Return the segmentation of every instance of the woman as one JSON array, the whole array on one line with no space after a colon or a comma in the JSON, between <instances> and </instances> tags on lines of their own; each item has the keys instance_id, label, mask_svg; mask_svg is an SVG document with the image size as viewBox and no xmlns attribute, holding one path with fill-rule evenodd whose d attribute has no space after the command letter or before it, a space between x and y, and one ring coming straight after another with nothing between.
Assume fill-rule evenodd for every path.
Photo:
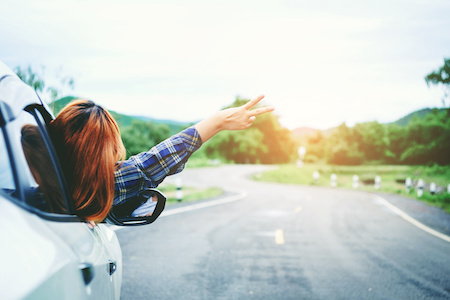
<instances>
[{"instance_id":1,"label":"woman","mask_svg":"<svg viewBox=\"0 0 450 300\"><path fill-rule=\"evenodd\" d=\"M88 100L77 100L68 104L49 125L49 132L52 139L76 207L79 216L91 221L100 222L105 218L113 205L121 204L135 196L144 188L155 188L163 181L166 176L180 172L191 155L205 142L222 130L242 130L251 126L257 115L272 111L273 107L264 107L251 110L265 96L259 96L240 107L230 108L216 113L208 118L160 143L148 151L136 155L124 161L125 151L117 124L110 114L103 108Z\"/></svg>"}]
</instances>

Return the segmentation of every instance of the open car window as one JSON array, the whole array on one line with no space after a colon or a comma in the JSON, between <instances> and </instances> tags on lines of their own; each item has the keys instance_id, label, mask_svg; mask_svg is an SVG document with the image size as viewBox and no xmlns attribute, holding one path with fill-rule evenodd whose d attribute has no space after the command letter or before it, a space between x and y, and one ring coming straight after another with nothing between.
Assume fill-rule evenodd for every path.
<instances>
[{"instance_id":1,"label":"open car window","mask_svg":"<svg viewBox=\"0 0 450 300\"><path fill-rule=\"evenodd\" d=\"M58 215L63 216L68 216L67 193L63 187L54 154L49 144L49 140L40 112L33 108L22 111L19 116L10 122L6 123L2 131L4 136L1 147L5 148L0 157L0 174L5 174L0 181L1 189L6 193L18 201L24 206L46 218L51 219L58 220Z\"/></svg>"}]
</instances>

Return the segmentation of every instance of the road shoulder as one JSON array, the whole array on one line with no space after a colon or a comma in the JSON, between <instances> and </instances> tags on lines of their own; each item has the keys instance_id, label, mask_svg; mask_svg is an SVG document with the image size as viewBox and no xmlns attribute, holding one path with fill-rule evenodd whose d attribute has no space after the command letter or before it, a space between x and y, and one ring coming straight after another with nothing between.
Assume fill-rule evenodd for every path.
<instances>
[{"instance_id":1,"label":"road shoulder","mask_svg":"<svg viewBox=\"0 0 450 300\"><path fill-rule=\"evenodd\" d=\"M408 215L423 224L435 230L448 236L450 236L450 215L439 208L418 200L413 199L398 195L378 192L373 194L375 194L383 198L396 207L401 210Z\"/></svg>"}]
</instances>

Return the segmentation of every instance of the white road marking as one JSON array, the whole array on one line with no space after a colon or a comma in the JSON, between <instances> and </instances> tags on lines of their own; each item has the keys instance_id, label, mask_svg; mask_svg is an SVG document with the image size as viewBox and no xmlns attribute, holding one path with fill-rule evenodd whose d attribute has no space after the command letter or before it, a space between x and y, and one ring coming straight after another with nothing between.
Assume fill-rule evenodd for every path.
<instances>
[{"instance_id":1,"label":"white road marking","mask_svg":"<svg viewBox=\"0 0 450 300\"><path fill-rule=\"evenodd\" d=\"M159 218L177 214L186 212L205 208L223 204L228 203L239 200L245 198L248 194L247 192L243 191L238 194L214 200L203 203L195 204L186 206L179 208L163 211L159 217ZM109 225L109 229L116 231L121 229L125 227L126 226L121 226Z\"/></svg>"},{"instance_id":2,"label":"white road marking","mask_svg":"<svg viewBox=\"0 0 450 300\"><path fill-rule=\"evenodd\" d=\"M295 213L299 213L302 209L302 208L303 207L299 206L295 209Z\"/></svg>"},{"instance_id":3,"label":"white road marking","mask_svg":"<svg viewBox=\"0 0 450 300\"><path fill-rule=\"evenodd\" d=\"M163 217L172 215L186 212L205 208L208 207L219 205L239 200L244 198L247 196L247 192L243 191L245 192L241 192L237 195L234 195L226 197L216 200L210 201L203 203L195 204L179 208L173 209L167 211L163 211L160 217Z\"/></svg>"},{"instance_id":4,"label":"white road marking","mask_svg":"<svg viewBox=\"0 0 450 300\"><path fill-rule=\"evenodd\" d=\"M398 208L390 203L386 200L380 196L376 195L372 195L384 205L390 209L405 220L409 222L415 226L430 234L439 238L445 241L450 242L450 237L435 230L414 219Z\"/></svg>"},{"instance_id":5,"label":"white road marking","mask_svg":"<svg viewBox=\"0 0 450 300\"><path fill-rule=\"evenodd\" d=\"M280 245L285 243L284 238L284 234L282 229L278 229L277 231L276 229L275 238L275 243Z\"/></svg>"}]
</instances>

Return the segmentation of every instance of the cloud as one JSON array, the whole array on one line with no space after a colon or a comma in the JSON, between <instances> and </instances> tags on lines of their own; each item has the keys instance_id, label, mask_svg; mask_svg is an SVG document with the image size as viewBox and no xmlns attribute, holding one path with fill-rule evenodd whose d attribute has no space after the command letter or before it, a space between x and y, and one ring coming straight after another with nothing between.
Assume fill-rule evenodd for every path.
<instances>
[{"instance_id":1,"label":"cloud","mask_svg":"<svg viewBox=\"0 0 450 300\"><path fill-rule=\"evenodd\" d=\"M154 117L197 120L232 102L235 96L253 97L264 92L284 123L291 128L304 125L322 128L334 126L344 121L348 124L376 119L381 121L392 120L418 108L440 104L440 99L434 90L426 88L423 77L440 65L450 46L445 30L450 27L450 22L445 14L449 7L446 1L389 1L365 2L349 1L229 1L220 4L210 1L18 1L0 4L1 18L2 59L10 66L31 64L44 65L50 70L62 69L75 78L76 94L99 101L116 110L134 114L148 114Z\"/></svg>"}]
</instances>

